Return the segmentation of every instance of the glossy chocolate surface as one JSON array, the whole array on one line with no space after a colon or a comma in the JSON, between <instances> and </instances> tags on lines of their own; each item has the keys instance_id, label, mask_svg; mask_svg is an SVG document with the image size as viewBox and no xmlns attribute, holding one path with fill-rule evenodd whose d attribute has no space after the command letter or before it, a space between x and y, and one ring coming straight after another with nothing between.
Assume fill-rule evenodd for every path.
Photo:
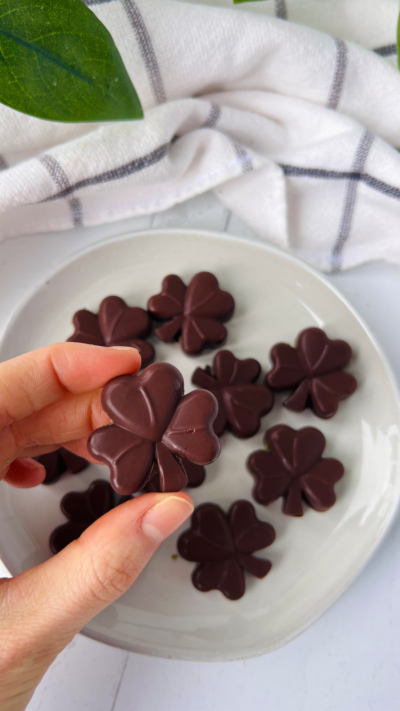
<instances>
[{"instance_id":1,"label":"glossy chocolate surface","mask_svg":"<svg viewBox=\"0 0 400 711\"><path fill-rule=\"evenodd\" d=\"M180 465L187 477L187 482L186 486L190 488L198 488L204 482L206 475L206 471L204 466L195 464L185 459L180 458L179 461ZM162 492L160 477L160 472L158 466L154 465L149 479L142 492Z\"/></svg>"},{"instance_id":2,"label":"glossy chocolate surface","mask_svg":"<svg viewBox=\"0 0 400 711\"><path fill-rule=\"evenodd\" d=\"M129 307L122 298L115 296L108 296L101 302L98 316L87 310L81 310L75 313L73 320L75 332L67 341L106 346L126 346L138 348L142 359L143 368L154 360L155 353L153 346L145 340L150 335L152 326L149 314L144 309L137 307Z\"/></svg>"},{"instance_id":3,"label":"glossy chocolate surface","mask_svg":"<svg viewBox=\"0 0 400 711\"><path fill-rule=\"evenodd\" d=\"M109 465L111 474L111 483L115 490L122 494L132 494L143 489L157 466L161 491L178 491L187 485L188 478L181 462L186 459L195 464L202 465L209 464L220 455L220 443L212 427L217 414L218 405L214 395L204 391L194 391L183 397L184 384L182 375L175 367L167 363L155 363L147 368L138 376L121 376L109 382L104 388L102 394L102 407L112 420L113 424L94 431L89 438L88 448L94 458Z\"/></svg>"},{"instance_id":4,"label":"glossy chocolate surface","mask_svg":"<svg viewBox=\"0 0 400 711\"><path fill-rule=\"evenodd\" d=\"M177 275L169 275L163 280L161 293L150 298L148 304L148 310L156 318L167 322L155 330L159 338L165 342L169 342L180 337L182 348L189 356L200 353L206 346L216 347L226 341L227 331L222 322L227 321L233 315L235 304L233 297L227 292L220 289L218 281L214 275L208 272L201 272L195 275L187 287Z\"/></svg>"},{"instance_id":5,"label":"glossy chocolate surface","mask_svg":"<svg viewBox=\"0 0 400 711\"><path fill-rule=\"evenodd\" d=\"M271 545L275 538L275 531L271 525L257 519L253 505L246 500L237 500L230 508L227 514L216 504L206 503L197 507L192 516L190 529L182 534L178 541L178 552L185 559L199 564L195 569L192 576L193 585L201 592L207 592L211 590L220 590L229 600L239 600L245 592L244 570L259 578L266 576L272 566L271 561L255 557L253 553Z\"/></svg>"},{"instance_id":6,"label":"glossy chocolate surface","mask_svg":"<svg viewBox=\"0 0 400 711\"><path fill-rule=\"evenodd\" d=\"M89 488L83 492L69 492L62 498L60 506L63 513L66 517L68 521L55 529L51 534L49 544L53 553L58 553L71 542L76 539L95 521L114 507L114 493L112 488L108 482L103 480L96 480L90 484ZM118 504L123 502L119 501Z\"/></svg>"},{"instance_id":7,"label":"glossy chocolate surface","mask_svg":"<svg viewBox=\"0 0 400 711\"><path fill-rule=\"evenodd\" d=\"M78 474L89 466L90 463L85 459L71 452L63 447L62 447L52 452L36 457L36 460L44 466L46 471L46 476L43 482L44 485L52 484L59 480L59 479L64 472L69 471L74 474Z\"/></svg>"},{"instance_id":8,"label":"glossy chocolate surface","mask_svg":"<svg viewBox=\"0 0 400 711\"><path fill-rule=\"evenodd\" d=\"M248 461L248 468L255 478L254 498L260 503L266 506L280 497L284 497L284 513L293 516L303 516L303 500L306 500L311 507L320 512L326 511L333 506L336 500L334 486L343 476L344 468L340 461L330 458L323 459L322 456L326 443L324 435L316 428L308 427L299 430L295 430L285 425L278 425L268 430L264 439L268 450L259 450L252 453Z\"/></svg>"},{"instance_id":9,"label":"glossy chocolate surface","mask_svg":"<svg viewBox=\"0 0 400 711\"><path fill-rule=\"evenodd\" d=\"M75 342L93 345L105 346L105 342L99 325L98 316L95 314L85 309L83 309L76 312L73 317L74 332L73 335L68 338L68 342Z\"/></svg>"},{"instance_id":10,"label":"glossy chocolate surface","mask_svg":"<svg viewBox=\"0 0 400 711\"><path fill-rule=\"evenodd\" d=\"M292 395L283 403L287 408L296 412L301 412L308 406L312 408L316 415L322 418L329 418L335 415L338 409L340 401L347 398L354 393L357 387L357 382L354 376L341 370L348 364L352 357L352 351L350 346L347 342L340 340L330 340L322 330L317 328L309 328L299 334L296 349L284 343L276 344L271 351L271 356L273 367L266 377L265 382L272 389L278 391L289 389L294 389Z\"/></svg>"},{"instance_id":11,"label":"glossy chocolate surface","mask_svg":"<svg viewBox=\"0 0 400 711\"><path fill-rule=\"evenodd\" d=\"M248 438L256 434L260 427L262 416L267 414L273 408L274 398L269 388L255 383L261 371L261 365L254 359L239 360L229 350L221 350L214 356L212 368L208 366L204 369L197 368L192 377L192 383L211 392L216 396L219 407L218 414L214 424L214 431L220 437L228 427L239 438Z\"/></svg>"}]
</instances>

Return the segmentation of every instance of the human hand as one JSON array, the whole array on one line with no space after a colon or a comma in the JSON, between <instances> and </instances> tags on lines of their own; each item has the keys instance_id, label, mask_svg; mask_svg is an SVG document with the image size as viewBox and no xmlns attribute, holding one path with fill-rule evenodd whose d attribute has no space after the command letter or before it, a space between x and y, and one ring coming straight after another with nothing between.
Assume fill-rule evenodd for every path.
<instances>
[{"instance_id":1,"label":"human hand","mask_svg":"<svg viewBox=\"0 0 400 711\"><path fill-rule=\"evenodd\" d=\"M187 519L194 508L190 497L184 493L171 494L146 494L115 508L93 524L74 542L50 560L11 579L0 579L0 711L22 711L27 705L43 675L58 654L88 621L127 590L137 577L161 542ZM63 446L86 458L91 459L86 446L87 438L94 429L109 423L109 419L102 409L100 400L101 388L111 379L123 374L134 374L140 368L140 356L134 348L104 348L74 343L64 343L44 348L0 364L0 477L13 486L28 488L40 484L46 475L43 466L31 458Z\"/></svg>"}]
</instances>

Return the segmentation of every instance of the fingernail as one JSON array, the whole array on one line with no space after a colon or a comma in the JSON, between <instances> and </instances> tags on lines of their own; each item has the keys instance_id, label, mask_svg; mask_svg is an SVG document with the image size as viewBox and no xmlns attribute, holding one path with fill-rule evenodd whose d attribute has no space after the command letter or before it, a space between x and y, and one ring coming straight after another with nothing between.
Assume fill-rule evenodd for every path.
<instances>
[{"instance_id":1,"label":"fingernail","mask_svg":"<svg viewBox=\"0 0 400 711\"><path fill-rule=\"evenodd\" d=\"M139 353L138 349L134 348L135 347L123 346L111 346L113 347L109 347L113 350L117 350L122 351L120 350L129 351L135 351L138 353Z\"/></svg>"},{"instance_id":2,"label":"fingernail","mask_svg":"<svg viewBox=\"0 0 400 711\"><path fill-rule=\"evenodd\" d=\"M153 541L158 544L160 543L172 533L190 516L193 511L193 505L185 499L174 496L170 496L149 510L143 518L141 527L144 534Z\"/></svg>"}]
</instances>

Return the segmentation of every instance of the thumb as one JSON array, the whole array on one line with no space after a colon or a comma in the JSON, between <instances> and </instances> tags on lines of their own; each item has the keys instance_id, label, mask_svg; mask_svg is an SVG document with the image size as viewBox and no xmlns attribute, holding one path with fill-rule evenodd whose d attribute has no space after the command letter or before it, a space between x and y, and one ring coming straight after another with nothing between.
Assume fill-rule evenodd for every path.
<instances>
[{"instance_id":1,"label":"thumb","mask_svg":"<svg viewBox=\"0 0 400 711\"><path fill-rule=\"evenodd\" d=\"M4 655L0 653L0 672L5 672L8 659L14 680L21 663L26 680L27 665L35 664L27 676L37 683L57 654L89 620L124 593L135 580L162 541L182 524L193 511L192 501L187 494L182 492L175 494L146 494L117 507L90 526L81 536L52 559L10 580L0 581L0 636Z\"/></svg>"}]
</instances>

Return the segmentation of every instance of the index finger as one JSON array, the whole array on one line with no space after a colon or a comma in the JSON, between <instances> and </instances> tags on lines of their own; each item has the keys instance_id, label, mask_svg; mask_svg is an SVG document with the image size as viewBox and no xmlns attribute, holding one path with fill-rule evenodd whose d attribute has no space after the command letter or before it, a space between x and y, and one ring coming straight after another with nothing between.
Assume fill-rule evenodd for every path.
<instances>
[{"instance_id":1,"label":"index finger","mask_svg":"<svg viewBox=\"0 0 400 711\"><path fill-rule=\"evenodd\" d=\"M61 399L67 393L81 393L101 388L112 378L125 374L135 374L140 368L141 360L138 350L131 348L111 348L68 342L56 344L39 349L0 364L0 428L22 419Z\"/></svg>"}]
</instances>

